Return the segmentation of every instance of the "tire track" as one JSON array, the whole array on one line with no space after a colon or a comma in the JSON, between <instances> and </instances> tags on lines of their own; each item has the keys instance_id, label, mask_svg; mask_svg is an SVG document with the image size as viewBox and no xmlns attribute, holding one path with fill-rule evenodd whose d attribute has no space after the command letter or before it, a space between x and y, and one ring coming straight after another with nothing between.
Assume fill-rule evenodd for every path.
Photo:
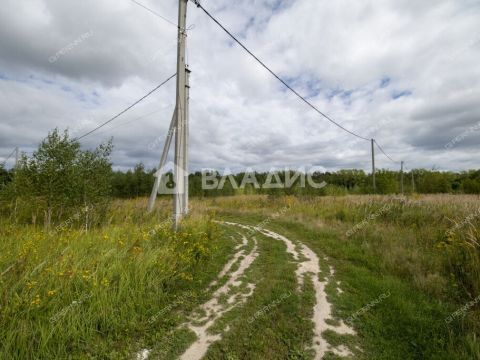
<instances>
[{"instance_id":1,"label":"tire track","mask_svg":"<svg viewBox=\"0 0 480 360\"><path fill-rule=\"evenodd\" d=\"M230 222L223 222L225 224L242 228L247 230L260 233L266 236L285 243L287 252L292 255L293 260L298 263L296 273L298 291L301 292L306 278L311 279L315 292L315 301L312 320L314 324L314 334L312 347L315 352L315 359L323 359L326 353L330 351L339 356L345 357L353 355L350 349L344 346L335 347L328 343L325 337L322 335L324 331L329 330L341 335L347 334L352 335L356 334L354 330L342 321L340 321L338 326L331 325L328 320L334 320L332 314L332 304L327 300L326 287L330 281L333 281L334 269L329 265L329 272L322 282L319 277L321 273L320 265L320 261L316 253L302 243L295 244L293 241L277 233L263 228Z\"/></svg>"},{"instance_id":2,"label":"tire track","mask_svg":"<svg viewBox=\"0 0 480 360\"><path fill-rule=\"evenodd\" d=\"M287 251L297 265L295 272L297 283L297 292L302 293L305 281L311 281L315 292L315 303L313 307L313 315L311 319L314 325L313 341L311 347L314 351L316 360L323 359L327 352L331 352L341 357L353 356L352 351L344 345L332 346L322 334L327 330L329 330L341 335L356 335L355 331L343 322L333 318L332 313L332 304L327 300L326 287L332 280L336 286L340 284L334 281L334 269L330 266L324 280L320 280L321 271L320 266L320 260L316 253L303 243L296 241L295 242L280 234L263 228L231 222L220 222L225 225L238 227L249 232L249 238L239 232L242 241L235 248L235 252L219 273L216 279L211 282L207 289L213 289L222 281L226 279L225 283L212 293L212 297L199 307L197 311L192 314L187 322L179 326L177 330L186 328L196 334L196 340L188 346L179 359L184 360L200 360L205 356L211 344L222 339L222 333L213 334L209 331L221 317L236 307L246 302L256 289L256 283L244 283L243 276L259 255L257 241L253 234L257 233L284 243ZM151 350L144 349L137 353L137 359L148 359ZM252 249L246 254L247 248L250 241L254 243ZM228 332L230 328L228 324L224 332ZM340 325L332 325L332 320ZM325 256L322 260L329 261ZM237 265L236 270L231 270Z\"/></svg>"},{"instance_id":3,"label":"tire track","mask_svg":"<svg viewBox=\"0 0 480 360\"><path fill-rule=\"evenodd\" d=\"M252 295L255 289L255 283L246 283L247 293L237 291L239 286L243 284L241 278L259 255L257 245L257 241L253 237L254 246L252 250L240 260L240 257L244 255L244 250L239 250L225 266L219 275L218 279L213 282L210 287L214 286L223 277L228 276L227 282L214 292L211 299L200 306L200 311L206 315L193 316L185 326L197 335L197 339L180 357L181 360L200 360L206 353L209 347L212 343L221 339L221 334L209 334L208 331L218 319L238 305L245 303L248 298ZM239 265L236 271L230 271L233 265L238 262ZM220 298L224 296L228 296L226 303L221 303ZM243 244L246 245L248 240L243 235ZM201 325L196 325L199 323L204 323Z\"/></svg>"},{"instance_id":4,"label":"tire track","mask_svg":"<svg viewBox=\"0 0 480 360\"><path fill-rule=\"evenodd\" d=\"M177 327L176 330L187 328L196 334L197 338L184 352L179 358L183 360L200 360L206 353L210 345L216 341L221 340L223 334L210 334L209 330L215 323L219 319L225 314L237 306L244 303L253 294L256 285L252 283L245 284L245 288L248 292L242 292L240 288L243 283L242 278L258 256L257 240L253 238L253 247L249 253L245 254L249 241L244 235L240 234L242 242L235 247L236 251L232 257L225 265L218 275L216 279L211 282L207 288L210 290L219 284L222 279L227 278L226 282L213 292L211 299L203 304L190 316L189 321ZM151 349L143 349L136 353L136 360L146 360L150 357ZM228 298L224 303L219 300L224 297ZM233 266L238 264L237 270L232 270Z\"/></svg>"}]
</instances>

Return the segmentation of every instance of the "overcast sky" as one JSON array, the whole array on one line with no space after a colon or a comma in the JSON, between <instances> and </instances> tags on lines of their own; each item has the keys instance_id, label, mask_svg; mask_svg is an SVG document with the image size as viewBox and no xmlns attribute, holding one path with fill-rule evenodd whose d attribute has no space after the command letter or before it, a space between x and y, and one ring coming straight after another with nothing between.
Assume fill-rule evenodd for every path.
<instances>
[{"instance_id":1,"label":"overcast sky","mask_svg":"<svg viewBox=\"0 0 480 360\"><path fill-rule=\"evenodd\" d=\"M443 170L479 169L480 101L480 4L477 0L356 0L236 0L203 0L202 4L267 64L321 110L349 129L367 138L373 137L396 160L405 160L407 168L435 168ZM69 129L73 136L79 136L121 111L176 71L176 27L128 0L3 0L0 15L0 161L16 146L27 153L34 150L52 128ZM348 168L370 169L370 144L343 132L313 111L292 94L237 46L199 9L188 3L188 62L191 68L190 151L191 169L230 167L234 171L250 167L261 170L273 167L319 166L329 170ZM142 161L149 168L157 165L174 107L175 80L111 124L81 141L84 148L93 148L113 135L115 148L112 158L115 168L127 169ZM138 0L176 24L178 7L177 0ZM399 168L378 152L377 165L382 168Z\"/></svg>"}]
</instances>

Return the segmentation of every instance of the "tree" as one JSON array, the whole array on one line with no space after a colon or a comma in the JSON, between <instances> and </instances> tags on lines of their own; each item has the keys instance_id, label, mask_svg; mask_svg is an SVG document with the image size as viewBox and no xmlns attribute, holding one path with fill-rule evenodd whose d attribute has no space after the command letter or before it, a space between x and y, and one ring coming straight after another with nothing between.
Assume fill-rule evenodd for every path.
<instances>
[{"instance_id":1,"label":"tree","mask_svg":"<svg viewBox=\"0 0 480 360\"><path fill-rule=\"evenodd\" d=\"M382 194L391 194L397 192L397 182L398 178L397 173L392 171L386 170L381 170L376 173L376 179L377 193Z\"/></svg>"},{"instance_id":2,"label":"tree","mask_svg":"<svg viewBox=\"0 0 480 360\"><path fill-rule=\"evenodd\" d=\"M30 158L23 154L20 160L13 180L4 193L19 202L24 216L32 217L34 223L39 215L43 218L46 229L53 223L53 217L59 221L73 215L88 207L98 207L101 203L106 204L111 188L111 165L109 159L112 148L112 141L101 145L93 151L81 151L79 142L70 140L67 130L61 135L57 129L50 132Z\"/></svg>"},{"instance_id":3,"label":"tree","mask_svg":"<svg viewBox=\"0 0 480 360\"><path fill-rule=\"evenodd\" d=\"M4 164L0 164L0 189L4 186L9 182L11 181L11 175L9 171L8 171L4 168Z\"/></svg>"},{"instance_id":4,"label":"tree","mask_svg":"<svg viewBox=\"0 0 480 360\"><path fill-rule=\"evenodd\" d=\"M466 173L464 178L462 182L462 186L464 193L471 194L480 194L480 170L478 171L471 171Z\"/></svg>"}]
</instances>

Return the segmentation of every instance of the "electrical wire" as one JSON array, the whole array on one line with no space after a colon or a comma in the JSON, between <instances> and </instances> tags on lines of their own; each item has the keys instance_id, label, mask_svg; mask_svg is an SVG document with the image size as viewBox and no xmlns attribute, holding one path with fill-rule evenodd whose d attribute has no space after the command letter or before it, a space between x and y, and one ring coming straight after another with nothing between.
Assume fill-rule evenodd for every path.
<instances>
[{"instance_id":1,"label":"electrical wire","mask_svg":"<svg viewBox=\"0 0 480 360\"><path fill-rule=\"evenodd\" d=\"M321 111L293 88L277 74L262 61L238 39L234 35L200 4L199 0L192 0L195 5L199 8L225 32L229 36L239 45L265 69L279 81L288 89L315 111L336 126L348 133L360 139L367 141L372 141L369 139L349 130L343 126ZM391 161L395 163L400 163L390 157L376 141L377 140L373 140L382 153Z\"/></svg>"},{"instance_id":2,"label":"electrical wire","mask_svg":"<svg viewBox=\"0 0 480 360\"><path fill-rule=\"evenodd\" d=\"M131 105L110 119L106 121L92 130L79 137L73 139L72 141L78 141L89 135L113 121L142 101L146 98L152 94L164 85L170 80L176 76L176 72L168 78L149 92Z\"/></svg>"},{"instance_id":3,"label":"electrical wire","mask_svg":"<svg viewBox=\"0 0 480 360\"><path fill-rule=\"evenodd\" d=\"M399 163L401 162L397 161L396 161L389 156L382 148L377 142L375 139L374 142L376 145L380 150L388 159L394 163L398 164Z\"/></svg>"},{"instance_id":4,"label":"electrical wire","mask_svg":"<svg viewBox=\"0 0 480 360\"><path fill-rule=\"evenodd\" d=\"M16 148L13 149L13 150L1 164L2 168L3 167L15 152L16 150Z\"/></svg>"},{"instance_id":5,"label":"electrical wire","mask_svg":"<svg viewBox=\"0 0 480 360\"><path fill-rule=\"evenodd\" d=\"M288 89L315 111L329 121L341 129L354 136L361 139L366 141L370 141L370 139L357 134L349 130L343 126L321 111L304 97L301 95L262 61L250 50L239 40L224 26L212 15L202 6L198 0L192 0L198 8L204 11L207 16L212 20L225 32L239 45L252 57L264 68L279 81Z\"/></svg>"},{"instance_id":6,"label":"electrical wire","mask_svg":"<svg viewBox=\"0 0 480 360\"><path fill-rule=\"evenodd\" d=\"M112 131L121 127L132 123L137 121L148 117L152 115L160 112L168 108L169 107L163 107L163 108L155 110L156 111L151 112L130 120L120 123L115 126L111 127L112 128L102 130L97 133L98 134L102 134L107 132L108 131Z\"/></svg>"},{"instance_id":7,"label":"electrical wire","mask_svg":"<svg viewBox=\"0 0 480 360\"><path fill-rule=\"evenodd\" d=\"M158 13L154 10L134 0L129 0L132 2L148 11L166 22L174 26L178 29L179 29L179 26L175 23L167 18Z\"/></svg>"}]
</instances>

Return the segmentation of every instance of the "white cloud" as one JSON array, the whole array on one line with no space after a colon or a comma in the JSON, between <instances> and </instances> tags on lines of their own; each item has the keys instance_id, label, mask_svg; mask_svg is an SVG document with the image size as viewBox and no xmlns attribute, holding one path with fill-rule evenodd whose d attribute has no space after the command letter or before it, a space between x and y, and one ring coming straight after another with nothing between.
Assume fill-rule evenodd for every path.
<instances>
[{"instance_id":1,"label":"white cloud","mask_svg":"<svg viewBox=\"0 0 480 360\"><path fill-rule=\"evenodd\" d=\"M444 145L480 120L480 67L477 62L480 54L479 5L472 1L371 1L241 0L233 3L222 0L203 0L203 4L274 70L290 81L320 109L348 128L367 137L374 137L395 159L404 159L409 167L436 167L456 170L479 167L474 153L478 145L478 132L473 132L448 152ZM34 0L27 2L6 0L0 18L0 155L7 155L15 145L30 151L54 126L76 128L82 122L101 123L133 102L175 71L176 28L129 1L96 1ZM188 58L191 70L191 153L192 169L211 167L239 169L248 165L267 170L271 166L314 164L330 169L349 167L369 169L369 143L357 140L329 123L284 89L273 77L250 58L198 9L189 4L188 24L196 26L188 32ZM155 139L166 134L174 105L174 85L174 80L149 99L101 131L82 141L85 146L93 146L113 135L115 145L114 166L125 168L141 161L151 168L156 165L163 143ZM146 5L173 21L177 18L176 0L158 2L143 0ZM52 64L47 59L88 31L93 34ZM380 167L397 167L379 154L377 162ZM154 140L160 145L156 149L149 146Z\"/></svg>"}]
</instances>

